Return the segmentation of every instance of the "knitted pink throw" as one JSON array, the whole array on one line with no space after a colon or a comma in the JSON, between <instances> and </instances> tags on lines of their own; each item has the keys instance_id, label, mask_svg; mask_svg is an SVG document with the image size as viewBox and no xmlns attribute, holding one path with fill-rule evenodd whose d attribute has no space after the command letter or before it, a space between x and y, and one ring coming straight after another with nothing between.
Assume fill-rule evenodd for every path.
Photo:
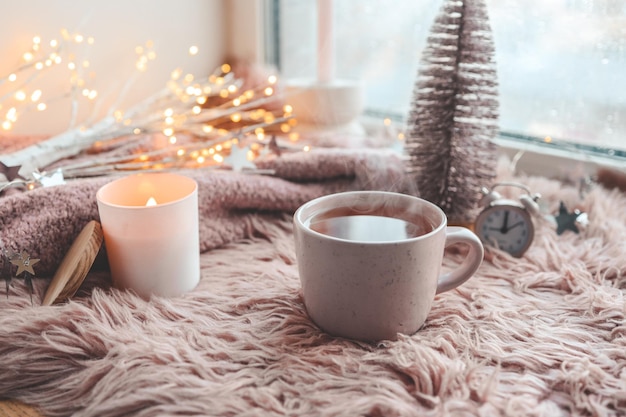
<instances>
[{"instance_id":1,"label":"knitted pink throw","mask_svg":"<svg viewBox=\"0 0 626 417\"><path fill-rule=\"evenodd\" d=\"M272 176L247 174L228 171L187 170L179 172L198 181L201 252L238 240L253 233L250 223L254 218L274 217L280 213L292 213L301 204L320 195L352 189L380 188L399 191L404 185L401 159L397 154L373 150L353 151L342 149L320 149L310 152L287 154L278 159L270 159L258 163L259 168L272 169L276 174ZM41 259L37 265L39 274L53 273L74 239L87 222L98 217L95 192L111 178L72 181L60 187L34 189L30 192L0 198L0 240L8 247L16 251L27 249L32 257Z\"/></svg>"},{"instance_id":2,"label":"knitted pink throw","mask_svg":"<svg viewBox=\"0 0 626 417\"><path fill-rule=\"evenodd\" d=\"M304 201L325 193L356 188L402 189L401 165L396 158L376 152L322 151L316 154L289 156L273 162L277 177L248 176L243 174L190 172L200 183L202 257L202 280L196 289L180 297L145 300L110 287L108 273L95 271L72 301L60 306L38 307L50 274L83 223L97 216L94 193L105 180L92 180L0 198L0 238L15 249L24 248L42 259L35 284L34 307L21 280L14 279L7 299L0 286L0 397L18 398L51 416L294 415L430 416L617 416L626 413L626 224L626 196L597 187L580 200L576 191L555 181L533 178L516 178L544 196L547 211L555 210L561 200L588 213L591 223L583 233L557 235L551 225L539 221L535 243L523 258L516 259L499 252L490 252L477 275L457 289L438 296L424 327L415 334L376 344L357 343L324 335L308 318L301 299L291 231L290 213ZM459 262L460 254L448 253L446 269Z\"/></svg>"}]
</instances>

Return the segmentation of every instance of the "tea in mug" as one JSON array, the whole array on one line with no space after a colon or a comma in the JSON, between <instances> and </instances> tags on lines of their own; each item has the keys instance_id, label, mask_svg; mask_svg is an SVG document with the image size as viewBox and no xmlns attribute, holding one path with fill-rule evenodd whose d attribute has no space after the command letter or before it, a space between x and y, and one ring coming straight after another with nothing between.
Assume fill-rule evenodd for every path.
<instances>
[{"instance_id":1,"label":"tea in mug","mask_svg":"<svg viewBox=\"0 0 626 417\"><path fill-rule=\"evenodd\" d=\"M409 220L404 219L408 216L394 216L393 209L388 208L364 212L347 207L331 210L313 217L309 224L310 229L323 234L340 239L367 242L380 242L404 240L421 236L432 231L434 227L423 217L413 214Z\"/></svg>"}]
</instances>

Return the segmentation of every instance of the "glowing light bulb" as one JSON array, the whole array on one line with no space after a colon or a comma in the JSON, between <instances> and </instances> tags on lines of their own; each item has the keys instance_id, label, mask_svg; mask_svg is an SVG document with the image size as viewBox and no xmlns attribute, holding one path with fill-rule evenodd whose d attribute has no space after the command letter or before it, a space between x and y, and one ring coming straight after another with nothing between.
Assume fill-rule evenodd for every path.
<instances>
[{"instance_id":1,"label":"glowing light bulb","mask_svg":"<svg viewBox=\"0 0 626 417\"><path fill-rule=\"evenodd\" d=\"M150 197L147 201L145 205L146 207L151 206L156 206L157 204L157 202L154 197Z\"/></svg>"},{"instance_id":2,"label":"glowing light bulb","mask_svg":"<svg viewBox=\"0 0 626 417\"><path fill-rule=\"evenodd\" d=\"M192 56L197 55L199 51L199 49L198 47L194 45L189 48L189 54Z\"/></svg>"},{"instance_id":3,"label":"glowing light bulb","mask_svg":"<svg viewBox=\"0 0 626 417\"><path fill-rule=\"evenodd\" d=\"M14 107L13 107L9 109L6 114L6 119L11 122L15 122L17 119L17 109Z\"/></svg>"},{"instance_id":4,"label":"glowing light bulb","mask_svg":"<svg viewBox=\"0 0 626 417\"><path fill-rule=\"evenodd\" d=\"M36 102L40 99L42 95L42 91L39 89L38 89L34 91L33 92L31 95L31 101Z\"/></svg>"},{"instance_id":5,"label":"glowing light bulb","mask_svg":"<svg viewBox=\"0 0 626 417\"><path fill-rule=\"evenodd\" d=\"M182 74L182 69L178 68L174 70L173 70L170 76L172 80L176 80L179 79Z\"/></svg>"}]
</instances>

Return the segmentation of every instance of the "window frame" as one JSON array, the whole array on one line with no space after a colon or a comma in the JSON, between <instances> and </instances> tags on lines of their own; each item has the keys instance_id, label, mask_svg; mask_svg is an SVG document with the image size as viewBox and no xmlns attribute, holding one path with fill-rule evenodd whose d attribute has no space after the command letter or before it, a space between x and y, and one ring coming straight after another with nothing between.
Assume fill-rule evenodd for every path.
<instances>
[{"instance_id":1,"label":"window frame","mask_svg":"<svg viewBox=\"0 0 626 417\"><path fill-rule=\"evenodd\" d=\"M547 142L539 138L501 132L495 141L501 154L505 155L515 162L515 172L554 178L560 178L568 174L562 167L576 168L578 174L592 176L601 168L609 168L626 172L626 151L616 149L612 155L602 148L563 141ZM223 0L231 5L231 16L237 16L238 28L242 33L238 36L232 33L235 29L234 18L230 23L231 38L239 40L236 44L231 44L234 54L249 61L274 67L280 70L280 60L278 44L279 40L278 19L274 18L278 10L279 0ZM376 116L382 119L385 115L367 115L363 117L371 122ZM242 19L249 24L241 26ZM393 121L398 124L403 123L399 121ZM393 115L387 115L393 119Z\"/></svg>"}]
</instances>

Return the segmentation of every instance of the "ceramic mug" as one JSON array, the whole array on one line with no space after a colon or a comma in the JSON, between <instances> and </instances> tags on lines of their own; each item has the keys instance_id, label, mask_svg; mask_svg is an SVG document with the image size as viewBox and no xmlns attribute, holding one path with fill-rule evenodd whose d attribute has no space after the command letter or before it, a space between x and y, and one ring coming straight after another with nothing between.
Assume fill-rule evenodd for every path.
<instances>
[{"instance_id":1,"label":"ceramic mug","mask_svg":"<svg viewBox=\"0 0 626 417\"><path fill-rule=\"evenodd\" d=\"M357 340L374 341L397 338L397 333L412 334L424 324L436 294L452 289L462 284L474 274L482 262L484 250L479 238L467 228L448 227L446 215L439 207L425 200L405 194L377 191L356 191L328 195L307 202L296 211L293 218L297 261L305 307L311 319L323 330L333 335ZM445 247L461 243L469 247L465 259L458 268L446 273L441 273Z\"/></svg>"}]
</instances>

